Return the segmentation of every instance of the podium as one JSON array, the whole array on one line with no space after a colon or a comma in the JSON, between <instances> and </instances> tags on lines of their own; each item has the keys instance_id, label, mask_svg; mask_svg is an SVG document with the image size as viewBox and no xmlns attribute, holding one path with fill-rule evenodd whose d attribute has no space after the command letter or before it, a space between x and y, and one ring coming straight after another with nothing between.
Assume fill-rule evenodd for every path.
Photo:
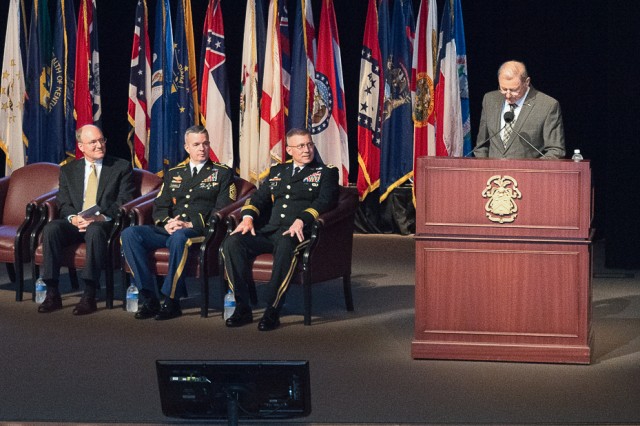
<instances>
[{"instance_id":1,"label":"podium","mask_svg":"<svg viewBox=\"0 0 640 426\"><path fill-rule=\"evenodd\" d=\"M589 161L553 160L513 160L478 158L422 157L417 161L416 202L416 234L415 330L411 357L418 359L480 360L588 364L591 356L592 197Z\"/></svg>"}]
</instances>

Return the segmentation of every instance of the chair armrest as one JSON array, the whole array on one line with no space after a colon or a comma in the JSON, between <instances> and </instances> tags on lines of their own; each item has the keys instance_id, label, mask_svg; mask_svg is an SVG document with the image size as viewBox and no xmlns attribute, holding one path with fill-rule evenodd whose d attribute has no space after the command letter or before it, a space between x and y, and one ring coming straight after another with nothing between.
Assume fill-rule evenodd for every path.
<instances>
[{"instance_id":1,"label":"chair armrest","mask_svg":"<svg viewBox=\"0 0 640 426\"><path fill-rule=\"evenodd\" d=\"M3 219L4 205L9 188L10 178L10 176L7 176L0 179L0 223L2 223Z\"/></svg>"},{"instance_id":2,"label":"chair armrest","mask_svg":"<svg viewBox=\"0 0 640 426\"><path fill-rule=\"evenodd\" d=\"M155 197L138 204L130 208L129 213L130 226L150 224L153 224L153 218L152 216Z\"/></svg>"}]
</instances>

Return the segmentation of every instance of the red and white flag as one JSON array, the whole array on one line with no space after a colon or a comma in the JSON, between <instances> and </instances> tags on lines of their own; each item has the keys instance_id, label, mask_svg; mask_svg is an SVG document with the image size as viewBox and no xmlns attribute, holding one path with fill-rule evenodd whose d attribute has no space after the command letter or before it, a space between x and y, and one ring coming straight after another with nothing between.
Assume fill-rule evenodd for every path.
<instances>
[{"instance_id":1,"label":"red and white flag","mask_svg":"<svg viewBox=\"0 0 640 426\"><path fill-rule=\"evenodd\" d=\"M130 71L128 110L128 120L131 127L128 140L133 153L132 157L133 163L136 168L148 169L148 146L150 126L150 108L148 102L151 92L151 48L148 33L148 14L146 0L139 0L137 5L136 12Z\"/></svg>"},{"instance_id":2,"label":"red and white flag","mask_svg":"<svg viewBox=\"0 0 640 426\"><path fill-rule=\"evenodd\" d=\"M203 34L203 41L206 45L206 49L203 64L201 103L201 110L204 124L208 131L211 144L211 149L210 153L212 160L233 167L233 149L232 126L230 115L229 93L226 75L225 37L220 0L210 0L207 10Z\"/></svg>"},{"instance_id":3,"label":"red and white flag","mask_svg":"<svg viewBox=\"0 0 640 426\"><path fill-rule=\"evenodd\" d=\"M281 55L279 33L278 0L271 0L269 6L264 70L262 87L261 108L260 137L258 167L260 180L268 175L271 164L283 162L285 158L285 121L282 91L282 78Z\"/></svg>"},{"instance_id":4,"label":"red and white flag","mask_svg":"<svg viewBox=\"0 0 640 426\"><path fill-rule=\"evenodd\" d=\"M318 42L318 50L316 68L316 83L312 119L312 133L319 157L326 164L332 164L339 168L340 181L343 186L348 185L349 161L345 100L340 50L340 46L333 4L333 0L323 0L321 14Z\"/></svg>"},{"instance_id":5,"label":"red and white flag","mask_svg":"<svg viewBox=\"0 0 640 426\"><path fill-rule=\"evenodd\" d=\"M434 78L436 65L438 33L437 28L437 6L435 0L422 0L419 11L413 48L411 91L413 108L414 136L414 195L416 190L417 176L416 161L419 156L436 155L435 114L435 95Z\"/></svg>"}]
</instances>

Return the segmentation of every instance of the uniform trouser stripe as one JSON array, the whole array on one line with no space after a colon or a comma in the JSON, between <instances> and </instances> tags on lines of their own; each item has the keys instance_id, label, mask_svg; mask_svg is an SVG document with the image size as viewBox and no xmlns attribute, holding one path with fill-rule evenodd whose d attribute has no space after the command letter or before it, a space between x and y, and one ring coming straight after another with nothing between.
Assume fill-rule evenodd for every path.
<instances>
[{"instance_id":1,"label":"uniform trouser stripe","mask_svg":"<svg viewBox=\"0 0 640 426\"><path fill-rule=\"evenodd\" d=\"M172 283L170 294L170 298L174 299L177 286L177 284L183 272L186 263L188 258L188 253L190 248L193 244L200 243L204 242L204 237L193 237L195 238L190 238L186 241L181 258L176 271L173 278Z\"/></svg>"},{"instance_id":2,"label":"uniform trouser stripe","mask_svg":"<svg viewBox=\"0 0 640 426\"><path fill-rule=\"evenodd\" d=\"M275 299L273 303L273 308L277 308L281 300L286 292L288 288L296 268L298 260L298 255L309 243L308 239L297 245L294 251L290 266L286 275L283 280L280 284L277 291Z\"/></svg>"}]
</instances>

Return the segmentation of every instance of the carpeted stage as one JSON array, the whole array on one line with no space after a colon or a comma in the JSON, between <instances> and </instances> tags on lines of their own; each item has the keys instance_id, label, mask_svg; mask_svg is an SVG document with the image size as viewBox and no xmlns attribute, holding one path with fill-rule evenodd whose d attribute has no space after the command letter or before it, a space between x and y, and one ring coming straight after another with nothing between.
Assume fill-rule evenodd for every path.
<instances>
[{"instance_id":1,"label":"carpeted stage","mask_svg":"<svg viewBox=\"0 0 640 426\"><path fill-rule=\"evenodd\" d=\"M308 417L275 424L640 424L640 280L636 271L613 271L602 268L601 243L596 246L595 277L593 281L593 325L595 340L591 366L487 362L413 360L410 355L414 315L414 242L412 238L393 235L355 235L353 281L355 312L349 314L344 308L341 281L332 281L314 287L314 315L312 327L302 326L301 288L291 288L280 329L269 333L257 332L257 323L238 329L225 328L217 299L209 319L200 318L196 298L185 301L185 316L168 322L138 321L121 309L106 310L102 301L96 314L76 318L70 313L80 294L71 292L65 275L63 283L63 310L52 314L38 314L27 293L25 302L14 302L14 291L3 266L0 278L0 340L2 359L0 378L0 421L12 424L31 422L160 424L186 422L166 417L161 412L154 360L159 359L248 359L252 360L301 359L310 361L312 414Z\"/></svg>"}]
</instances>

